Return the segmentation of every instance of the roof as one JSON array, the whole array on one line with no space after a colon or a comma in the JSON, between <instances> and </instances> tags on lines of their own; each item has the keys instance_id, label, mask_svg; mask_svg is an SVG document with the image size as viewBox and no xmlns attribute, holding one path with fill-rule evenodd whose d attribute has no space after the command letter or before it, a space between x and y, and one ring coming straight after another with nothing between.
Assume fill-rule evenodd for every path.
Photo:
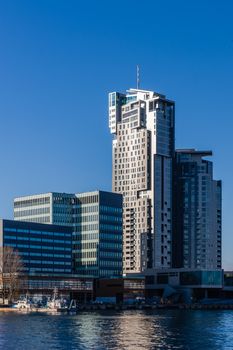
<instances>
[{"instance_id":1,"label":"roof","mask_svg":"<svg viewBox=\"0 0 233 350\"><path fill-rule=\"evenodd\" d=\"M212 156L213 154L214 153L210 150L203 150L187 149L176 149L176 153L183 154L199 155L204 156Z\"/></svg>"}]
</instances>

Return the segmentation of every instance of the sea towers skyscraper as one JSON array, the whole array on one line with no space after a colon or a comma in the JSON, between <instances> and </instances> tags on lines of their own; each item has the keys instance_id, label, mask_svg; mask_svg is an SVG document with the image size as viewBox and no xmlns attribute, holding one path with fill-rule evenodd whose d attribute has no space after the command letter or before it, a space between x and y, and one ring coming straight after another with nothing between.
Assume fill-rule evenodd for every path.
<instances>
[{"instance_id":1,"label":"sea towers skyscraper","mask_svg":"<svg viewBox=\"0 0 233 350\"><path fill-rule=\"evenodd\" d=\"M172 241L172 167L174 155L174 128L175 106L174 102L167 99L164 95L151 91L136 89L130 89L124 94L117 92L109 93L109 125L110 131L113 135L112 152L112 191L123 194L123 268L125 273L141 272L147 268L170 268L172 261L171 255Z\"/></svg>"}]
</instances>

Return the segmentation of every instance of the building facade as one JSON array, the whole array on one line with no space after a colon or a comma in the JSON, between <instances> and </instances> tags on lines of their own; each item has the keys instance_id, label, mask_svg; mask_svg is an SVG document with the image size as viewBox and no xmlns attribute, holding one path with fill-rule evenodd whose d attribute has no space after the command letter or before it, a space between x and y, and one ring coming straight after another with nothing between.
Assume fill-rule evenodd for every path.
<instances>
[{"instance_id":1,"label":"building facade","mask_svg":"<svg viewBox=\"0 0 233 350\"><path fill-rule=\"evenodd\" d=\"M125 273L139 272L149 268L166 268L171 267L172 214L172 167L174 152L174 122L175 106L173 101L168 100L165 96L152 91L131 89L125 94L114 92L109 94L109 125L110 131L113 135L112 156L112 191L123 194L123 268Z\"/></svg>"},{"instance_id":2,"label":"building facade","mask_svg":"<svg viewBox=\"0 0 233 350\"><path fill-rule=\"evenodd\" d=\"M197 151L193 149L186 149L182 150L177 150L176 153L174 168L174 191L173 214L173 266L176 267L206 269L221 269L221 241L222 229L221 224L222 220L221 205L221 181L213 180L213 166L212 162L202 158L213 155L211 151Z\"/></svg>"},{"instance_id":3,"label":"building facade","mask_svg":"<svg viewBox=\"0 0 233 350\"><path fill-rule=\"evenodd\" d=\"M122 275L122 196L114 193L99 191L89 192L76 195L76 203L73 209L73 215L75 223L75 230L73 238L74 245L73 247L75 272L82 275L89 275L97 277L118 277Z\"/></svg>"},{"instance_id":4,"label":"building facade","mask_svg":"<svg viewBox=\"0 0 233 350\"><path fill-rule=\"evenodd\" d=\"M14 218L18 220L36 222L48 222L51 224L64 225L72 227L73 237L73 270L76 274L98 277L113 277L122 275L122 195L103 191L96 191L78 194L49 193L32 196L21 197L14 199Z\"/></svg>"},{"instance_id":5,"label":"building facade","mask_svg":"<svg viewBox=\"0 0 233 350\"><path fill-rule=\"evenodd\" d=\"M15 250L17 250L21 258L23 264L24 272L28 274L72 274L72 231L71 227L27 222L23 222L11 220L0 220L0 247L11 247Z\"/></svg>"},{"instance_id":6,"label":"building facade","mask_svg":"<svg viewBox=\"0 0 233 350\"><path fill-rule=\"evenodd\" d=\"M14 200L14 219L22 221L43 223L61 225L72 226L72 206L75 200L75 195L73 194L59 193L52 192L48 193L16 198Z\"/></svg>"},{"instance_id":7,"label":"building facade","mask_svg":"<svg viewBox=\"0 0 233 350\"><path fill-rule=\"evenodd\" d=\"M149 269L145 272L145 291L146 297L150 298L155 296L159 296L163 298L163 300L169 300L174 303L190 304L198 300L205 298L219 298L222 292L223 286L223 271L220 269L208 269L174 268L162 269L157 270Z\"/></svg>"}]
</instances>

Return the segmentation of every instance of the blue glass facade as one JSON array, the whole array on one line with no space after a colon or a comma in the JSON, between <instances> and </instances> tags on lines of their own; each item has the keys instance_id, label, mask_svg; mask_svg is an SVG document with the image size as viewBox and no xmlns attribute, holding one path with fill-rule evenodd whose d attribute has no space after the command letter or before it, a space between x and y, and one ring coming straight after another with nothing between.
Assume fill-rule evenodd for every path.
<instances>
[{"instance_id":1,"label":"blue glass facade","mask_svg":"<svg viewBox=\"0 0 233 350\"><path fill-rule=\"evenodd\" d=\"M118 194L108 192L99 191L76 195L76 203L74 207L73 212L75 231L73 235L74 272L83 275L99 277L117 277L122 275L122 196Z\"/></svg>"},{"instance_id":2,"label":"blue glass facade","mask_svg":"<svg viewBox=\"0 0 233 350\"><path fill-rule=\"evenodd\" d=\"M204 285L209 286L222 285L223 281L223 277L222 270L218 270L220 271L191 271L181 272L180 275L180 284L183 285Z\"/></svg>"},{"instance_id":3,"label":"blue glass facade","mask_svg":"<svg viewBox=\"0 0 233 350\"><path fill-rule=\"evenodd\" d=\"M177 150L174 163L174 180L173 184L174 188L173 205L173 267L213 270L214 269L221 269L222 253L222 221L221 194L222 190L221 181L217 181L213 179L213 163L203 158L212 155L212 151L197 151L193 149Z\"/></svg>"},{"instance_id":4,"label":"blue glass facade","mask_svg":"<svg viewBox=\"0 0 233 350\"><path fill-rule=\"evenodd\" d=\"M25 222L9 220L1 220L0 227L0 245L12 247L12 248L17 250L21 256L25 272L39 274L43 273L62 274L68 274L72 273L72 228L70 227L45 224L41 224L29 222Z\"/></svg>"}]
</instances>

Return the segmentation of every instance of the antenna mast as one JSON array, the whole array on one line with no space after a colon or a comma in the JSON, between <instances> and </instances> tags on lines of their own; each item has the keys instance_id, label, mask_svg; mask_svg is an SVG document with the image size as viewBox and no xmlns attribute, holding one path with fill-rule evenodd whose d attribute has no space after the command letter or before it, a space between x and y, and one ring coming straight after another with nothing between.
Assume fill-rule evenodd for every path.
<instances>
[{"instance_id":1,"label":"antenna mast","mask_svg":"<svg viewBox=\"0 0 233 350\"><path fill-rule=\"evenodd\" d=\"M140 69L138 64L137 66L137 89L139 89L140 79Z\"/></svg>"}]
</instances>

